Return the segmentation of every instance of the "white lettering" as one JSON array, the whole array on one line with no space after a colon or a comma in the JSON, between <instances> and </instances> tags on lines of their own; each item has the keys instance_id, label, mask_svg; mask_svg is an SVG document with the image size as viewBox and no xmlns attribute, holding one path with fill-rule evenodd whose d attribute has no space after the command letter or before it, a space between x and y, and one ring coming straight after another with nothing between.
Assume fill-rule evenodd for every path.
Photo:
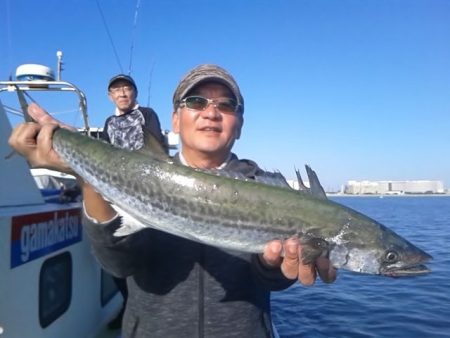
<instances>
[{"instance_id":1,"label":"white lettering","mask_svg":"<svg viewBox=\"0 0 450 338\"><path fill-rule=\"evenodd\" d=\"M67 211L62 217L58 218L56 212L53 218L43 222L28 224L23 225L21 229L21 237L20 241L21 259L23 263L29 260L30 256L33 252L47 248L59 243L62 243L73 239L79 237L80 233L80 219L78 215L70 215Z\"/></svg>"},{"instance_id":2,"label":"white lettering","mask_svg":"<svg viewBox=\"0 0 450 338\"><path fill-rule=\"evenodd\" d=\"M29 257L29 232L30 230L28 226L26 227L22 227L21 232L21 239L20 243L21 249L21 257L22 261L27 261Z\"/></svg>"}]
</instances>

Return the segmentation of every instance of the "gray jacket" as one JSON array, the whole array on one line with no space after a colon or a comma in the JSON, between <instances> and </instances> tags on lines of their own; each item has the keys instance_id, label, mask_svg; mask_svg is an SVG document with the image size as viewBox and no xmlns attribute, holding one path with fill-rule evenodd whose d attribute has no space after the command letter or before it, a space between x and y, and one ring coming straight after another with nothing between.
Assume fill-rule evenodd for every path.
<instances>
[{"instance_id":1,"label":"gray jacket","mask_svg":"<svg viewBox=\"0 0 450 338\"><path fill-rule=\"evenodd\" d=\"M295 282L284 277L279 269L268 269L262 266L257 255L212 247L178 237L153 229L145 229L130 236L119 238L113 236L113 232L120 226L120 217L107 224L95 224L84 217L85 230L90 238L96 256L107 271L119 277L127 277L129 295L122 328L122 338L140 337L209 337L213 338L228 337L273 337L270 315L270 291L285 289ZM254 162L247 160L239 160L234 154L224 170L239 172L250 178L266 175Z\"/></svg>"}]
</instances>

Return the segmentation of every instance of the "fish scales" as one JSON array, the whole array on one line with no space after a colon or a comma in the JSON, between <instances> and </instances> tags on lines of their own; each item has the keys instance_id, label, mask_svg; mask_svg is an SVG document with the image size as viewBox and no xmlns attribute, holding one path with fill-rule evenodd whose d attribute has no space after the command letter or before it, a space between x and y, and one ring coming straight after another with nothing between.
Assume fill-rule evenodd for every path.
<instances>
[{"instance_id":1,"label":"fish scales","mask_svg":"<svg viewBox=\"0 0 450 338\"><path fill-rule=\"evenodd\" d=\"M65 130L61 129L55 131L53 140L54 148L69 165L107 199L141 223L143 227L148 226L193 240L220 247L257 253L262 252L265 244L272 239L283 239L293 236L300 236L306 251L317 249L312 239L321 239L328 244L327 251L334 266L360 272L398 275L407 270L410 265L418 265L431 257L383 225L356 211L332 201L322 199L290 189L247 180L234 179L176 164L147 154L119 149L100 141ZM125 225L122 235L140 230ZM392 263L386 257L391 252L397 259ZM415 275L426 270L414 268Z\"/></svg>"},{"instance_id":2,"label":"fish scales","mask_svg":"<svg viewBox=\"0 0 450 338\"><path fill-rule=\"evenodd\" d=\"M225 178L155 160L149 163L147 156L117 149L104 144L98 144L99 151L84 152L90 148L81 143L79 149L63 156L74 159L75 166L80 170L84 168L87 181L96 186L107 198L112 199L121 195L119 205L128 212L128 204L137 207L142 214L160 213L162 218L173 217L190 220L190 235L195 234L203 238L208 236L222 240L235 236L239 237L234 241L230 240L226 242L246 243L241 244L243 249L254 252L260 252L267 241L276 238L283 238L307 233L298 225L309 225L298 217L302 215L308 216L307 210L303 211L298 208L308 204L299 202L297 193L292 191L271 186ZM116 170L108 174L104 171L105 162ZM207 224L206 228L195 226L199 223ZM249 190L240 189L242 184L247 185ZM213 180L212 184L204 179ZM209 234L203 232L207 228ZM278 197L282 203L277 202ZM177 173L171 173L176 169ZM291 217L291 211L295 211Z\"/></svg>"}]
</instances>

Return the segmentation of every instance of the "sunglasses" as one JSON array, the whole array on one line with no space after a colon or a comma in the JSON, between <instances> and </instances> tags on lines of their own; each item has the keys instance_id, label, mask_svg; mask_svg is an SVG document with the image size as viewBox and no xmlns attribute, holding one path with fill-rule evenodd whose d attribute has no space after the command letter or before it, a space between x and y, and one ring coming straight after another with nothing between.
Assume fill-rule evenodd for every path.
<instances>
[{"instance_id":1,"label":"sunglasses","mask_svg":"<svg viewBox=\"0 0 450 338\"><path fill-rule=\"evenodd\" d=\"M130 85L122 85L120 86L113 86L109 88L109 91L115 94L121 93L124 92L129 93L133 91L134 87Z\"/></svg>"},{"instance_id":2,"label":"sunglasses","mask_svg":"<svg viewBox=\"0 0 450 338\"><path fill-rule=\"evenodd\" d=\"M212 103L219 111L226 113L237 113L239 106L235 100L230 98L212 99L205 98L201 96L189 96L180 101L180 105L179 106L183 105L190 109L202 111L206 109Z\"/></svg>"}]
</instances>

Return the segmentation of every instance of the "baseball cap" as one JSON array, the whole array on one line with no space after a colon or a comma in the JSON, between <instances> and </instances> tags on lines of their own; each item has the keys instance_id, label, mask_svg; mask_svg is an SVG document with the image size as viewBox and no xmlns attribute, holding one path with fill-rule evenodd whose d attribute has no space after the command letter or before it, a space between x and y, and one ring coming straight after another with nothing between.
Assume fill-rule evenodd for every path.
<instances>
[{"instance_id":1,"label":"baseball cap","mask_svg":"<svg viewBox=\"0 0 450 338\"><path fill-rule=\"evenodd\" d=\"M244 113L244 100L242 96L238 85L230 73L221 67L213 64L204 64L197 66L191 70L182 78L175 91L173 97L173 105L175 110L178 105L192 89L201 83L212 81L220 83L228 87L233 94L239 106L239 112Z\"/></svg>"},{"instance_id":2,"label":"baseball cap","mask_svg":"<svg viewBox=\"0 0 450 338\"><path fill-rule=\"evenodd\" d=\"M137 93L137 87L135 83L135 82L131 76L123 74L118 74L110 79L108 86L108 91L112 85L116 82L120 80L126 81L127 82L131 84L134 88Z\"/></svg>"}]
</instances>

